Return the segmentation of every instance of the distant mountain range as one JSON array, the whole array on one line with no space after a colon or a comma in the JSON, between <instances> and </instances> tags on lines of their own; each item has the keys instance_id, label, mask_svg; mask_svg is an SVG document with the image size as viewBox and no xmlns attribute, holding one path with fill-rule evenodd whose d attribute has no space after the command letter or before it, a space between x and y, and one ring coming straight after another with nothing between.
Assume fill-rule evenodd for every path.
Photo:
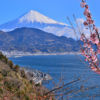
<instances>
[{"instance_id":1,"label":"distant mountain range","mask_svg":"<svg viewBox=\"0 0 100 100\"><path fill-rule=\"evenodd\" d=\"M0 30L6 31L10 31L15 29L18 28L27 27L31 28L35 28L40 29L47 32L52 33L57 36L65 36L69 38L76 38L76 37L73 32L73 31L70 26L64 23L59 22L52 19L48 17L47 17L40 13L36 11L32 10L22 16L18 18L17 18L14 20L8 22L4 24L0 25Z\"/></svg>"},{"instance_id":2,"label":"distant mountain range","mask_svg":"<svg viewBox=\"0 0 100 100\"><path fill-rule=\"evenodd\" d=\"M74 39L65 37L66 36L56 36L51 33L46 32L39 30L41 29L31 28L27 28L23 27L25 28L18 28L12 31L6 32L0 31L0 49L4 51L12 51L14 50L26 52L37 53L37 52L48 53L53 53L68 52L79 51L79 41L75 41Z\"/></svg>"}]
</instances>

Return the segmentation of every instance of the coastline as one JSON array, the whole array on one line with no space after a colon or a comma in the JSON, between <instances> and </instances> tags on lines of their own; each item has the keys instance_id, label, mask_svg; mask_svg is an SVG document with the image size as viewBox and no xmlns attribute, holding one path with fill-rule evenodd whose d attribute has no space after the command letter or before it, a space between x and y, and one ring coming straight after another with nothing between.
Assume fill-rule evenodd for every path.
<instances>
[{"instance_id":1,"label":"coastline","mask_svg":"<svg viewBox=\"0 0 100 100\"><path fill-rule=\"evenodd\" d=\"M9 51L11 52L7 51L4 51L0 50L5 56L10 57L16 57L29 56L43 56L56 55L77 55L75 54L80 55L82 53L79 52L68 52L54 53L44 53L40 52L36 53L25 52L19 51Z\"/></svg>"},{"instance_id":2,"label":"coastline","mask_svg":"<svg viewBox=\"0 0 100 100\"><path fill-rule=\"evenodd\" d=\"M52 77L48 74L35 69L32 69L24 67L22 68L20 68L20 70L24 70L22 69L24 68L25 73L28 79L28 80L32 81L36 84L41 84L45 81L53 80L52 79Z\"/></svg>"}]
</instances>

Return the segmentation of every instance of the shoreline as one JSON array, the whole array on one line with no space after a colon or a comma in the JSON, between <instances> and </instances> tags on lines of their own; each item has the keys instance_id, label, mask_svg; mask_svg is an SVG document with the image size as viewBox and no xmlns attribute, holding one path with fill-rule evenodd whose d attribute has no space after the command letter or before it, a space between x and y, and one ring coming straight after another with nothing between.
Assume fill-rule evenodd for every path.
<instances>
[{"instance_id":1,"label":"shoreline","mask_svg":"<svg viewBox=\"0 0 100 100\"><path fill-rule=\"evenodd\" d=\"M56 55L77 55L75 54L80 55L82 53L79 52L69 52L55 53L44 53L40 52L36 53L25 52L19 51L9 51L11 52L6 51L2 51L0 50L5 56L10 57L16 57L29 56L43 56Z\"/></svg>"},{"instance_id":2,"label":"shoreline","mask_svg":"<svg viewBox=\"0 0 100 100\"><path fill-rule=\"evenodd\" d=\"M54 78L50 77L52 76L47 73L45 73L39 70L31 68L32 69L25 67L22 68L20 67L21 70L23 70L23 68L24 68L25 73L28 79L28 80L32 81L30 80L34 81L35 84L41 84L45 81L49 81L53 79Z\"/></svg>"}]
</instances>

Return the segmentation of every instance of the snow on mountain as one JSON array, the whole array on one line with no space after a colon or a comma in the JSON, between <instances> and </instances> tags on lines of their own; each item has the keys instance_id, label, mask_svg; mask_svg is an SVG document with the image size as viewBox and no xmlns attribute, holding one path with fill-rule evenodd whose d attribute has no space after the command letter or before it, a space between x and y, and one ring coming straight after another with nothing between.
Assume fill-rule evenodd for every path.
<instances>
[{"instance_id":1,"label":"snow on mountain","mask_svg":"<svg viewBox=\"0 0 100 100\"><path fill-rule=\"evenodd\" d=\"M50 24L55 24L66 25L68 24L61 23L47 17L41 14L40 13L33 10L30 11L30 12L26 14L18 20L20 21L18 22L22 23L26 21L26 22L31 23L29 22L33 23L36 22Z\"/></svg>"},{"instance_id":2,"label":"snow on mountain","mask_svg":"<svg viewBox=\"0 0 100 100\"><path fill-rule=\"evenodd\" d=\"M12 30L16 28L26 27L37 28L47 32L52 33L55 35L60 36L65 36L71 38L76 38L74 34L72 29L67 24L56 21L46 16L45 16L42 14L36 11L32 10L22 16L14 20L9 22L2 25L0 25L0 30L7 31Z\"/></svg>"}]
</instances>

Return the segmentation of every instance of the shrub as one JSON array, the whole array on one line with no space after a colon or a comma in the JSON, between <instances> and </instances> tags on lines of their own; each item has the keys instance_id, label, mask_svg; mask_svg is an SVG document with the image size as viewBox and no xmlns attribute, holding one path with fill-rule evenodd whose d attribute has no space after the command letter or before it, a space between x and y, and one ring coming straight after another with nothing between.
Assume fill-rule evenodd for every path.
<instances>
[{"instance_id":1,"label":"shrub","mask_svg":"<svg viewBox=\"0 0 100 100\"><path fill-rule=\"evenodd\" d=\"M1 73L3 76L7 76L8 72L8 70L7 72L4 68L1 72Z\"/></svg>"},{"instance_id":2,"label":"shrub","mask_svg":"<svg viewBox=\"0 0 100 100\"><path fill-rule=\"evenodd\" d=\"M3 90L4 89L0 88L0 94L3 94Z\"/></svg>"},{"instance_id":3,"label":"shrub","mask_svg":"<svg viewBox=\"0 0 100 100\"><path fill-rule=\"evenodd\" d=\"M19 65L15 65L14 68L14 69L17 73L19 70Z\"/></svg>"},{"instance_id":4,"label":"shrub","mask_svg":"<svg viewBox=\"0 0 100 100\"><path fill-rule=\"evenodd\" d=\"M21 77L26 78L26 75L24 70L21 70Z\"/></svg>"},{"instance_id":5,"label":"shrub","mask_svg":"<svg viewBox=\"0 0 100 100\"><path fill-rule=\"evenodd\" d=\"M30 100L30 98L26 95L24 95L25 100Z\"/></svg>"},{"instance_id":6,"label":"shrub","mask_svg":"<svg viewBox=\"0 0 100 100\"><path fill-rule=\"evenodd\" d=\"M0 52L0 60L1 60L7 64L8 62L8 58L5 56Z\"/></svg>"},{"instance_id":7,"label":"shrub","mask_svg":"<svg viewBox=\"0 0 100 100\"><path fill-rule=\"evenodd\" d=\"M3 76L0 72L0 82L3 78Z\"/></svg>"},{"instance_id":8,"label":"shrub","mask_svg":"<svg viewBox=\"0 0 100 100\"><path fill-rule=\"evenodd\" d=\"M9 65L12 70L13 68L13 63L10 59L8 62L8 66Z\"/></svg>"},{"instance_id":9,"label":"shrub","mask_svg":"<svg viewBox=\"0 0 100 100\"><path fill-rule=\"evenodd\" d=\"M22 84L19 80L15 79L8 78L8 80L7 78L4 82L4 85L9 91L13 92L14 91L18 91Z\"/></svg>"}]
</instances>

